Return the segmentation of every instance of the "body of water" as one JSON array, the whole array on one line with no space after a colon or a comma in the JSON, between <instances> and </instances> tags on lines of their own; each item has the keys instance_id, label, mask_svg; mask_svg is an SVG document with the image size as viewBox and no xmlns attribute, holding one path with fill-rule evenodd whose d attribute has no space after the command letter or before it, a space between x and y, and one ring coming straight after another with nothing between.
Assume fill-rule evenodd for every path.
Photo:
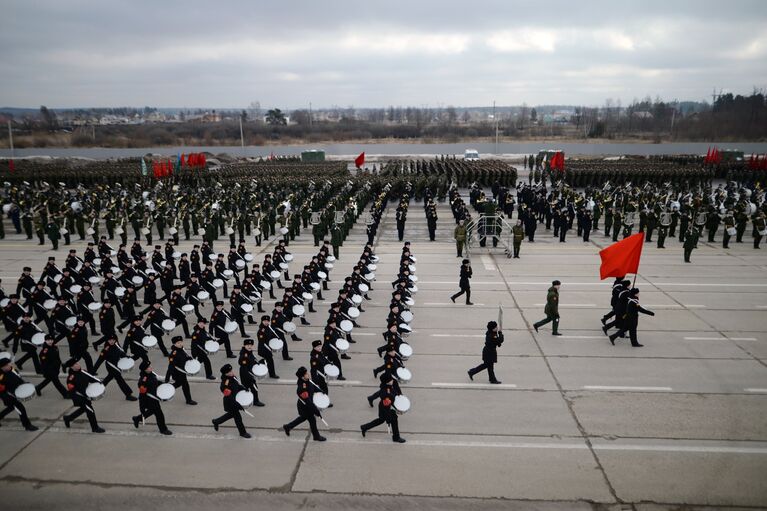
<instances>
[{"instance_id":1,"label":"body of water","mask_svg":"<svg viewBox=\"0 0 767 511\"><path fill-rule=\"evenodd\" d=\"M244 156L253 157L275 155L295 155L305 150L314 149L324 150L328 156L354 156L364 151L368 155L430 155L453 154L462 155L466 148L477 149L483 157L490 157L497 152L494 143L470 143L432 144L405 144L395 143L373 144L331 144L279 146L247 146L243 148L236 146L163 147L151 148L36 148L14 149L14 156L80 157L98 159L129 157L136 157L148 154L173 155L192 152L227 153L234 156ZM498 143L497 154L534 154L541 150L553 149L564 150L567 155L622 155L705 154L709 147L716 146L720 149L740 149L748 155L752 153L767 154L767 143L665 143L655 144L633 143L600 143L517 142L513 143ZM0 149L0 157L8 157L12 155L8 148Z\"/></svg>"}]
</instances>

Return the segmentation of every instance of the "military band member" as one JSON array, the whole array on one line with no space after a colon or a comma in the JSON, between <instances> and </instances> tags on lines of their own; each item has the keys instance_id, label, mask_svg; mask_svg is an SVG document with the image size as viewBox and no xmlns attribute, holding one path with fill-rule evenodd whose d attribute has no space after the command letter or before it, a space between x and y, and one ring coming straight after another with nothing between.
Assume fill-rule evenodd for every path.
<instances>
[{"instance_id":1,"label":"military band member","mask_svg":"<svg viewBox=\"0 0 767 511\"><path fill-rule=\"evenodd\" d=\"M552 321L552 335L558 336L563 335L558 332L559 321L560 317L558 312L559 294L559 290L561 283L559 280L554 280L551 287L548 289L545 310L546 318L532 325L537 333L540 327Z\"/></svg>"},{"instance_id":2,"label":"military band member","mask_svg":"<svg viewBox=\"0 0 767 511\"><path fill-rule=\"evenodd\" d=\"M61 369L61 361L58 347L55 345L53 336L46 334L39 356L43 379L35 388L37 395L40 396L43 388L52 382L63 398L68 398L69 395L66 389L59 379L59 373Z\"/></svg>"},{"instance_id":3,"label":"military band member","mask_svg":"<svg viewBox=\"0 0 767 511\"><path fill-rule=\"evenodd\" d=\"M200 318L195 326L194 325L191 341L191 345L192 357L198 360L203 366L205 371L206 379L211 380L216 380L212 373L212 368L209 356L207 351L205 348L205 343L210 340L214 340L208 333L206 330L207 320L204 318Z\"/></svg>"},{"instance_id":4,"label":"military band member","mask_svg":"<svg viewBox=\"0 0 767 511\"><path fill-rule=\"evenodd\" d=\"M255 377L252 372L253 366L259 363L253 351L254 347L254 339L247 338L243 340L243 346L240 352L238 363L241 383L245 388L253 393L254 397L254 406L266 406L259 399L258 385Z\"/></svg>"},{"instance_id":5,"label":"military band member","mask_svg":"<svg viewBox=\"0 0 767 511\"><path fill-rule=\"evenodd\" d=\"M134 401L137 399L132 395L132 391L123 378L118 365L120 359L127 356L117 342L117 337L113 335L108 337L105 345L94 367L94 371L98 370L102 363L105 363L108 375L102 382L106 386L113 379L115 380L128 401Z\"/></svg>"},{"instance_id":6,"label":"military band member","mask_svg":"<svg viewBox=\"0 0 767 511\"><path fill-rule=\"evenodd\" d=\"M164 415L161 406L161 402L157 394L157 389L159 385L159 381L149 361L142 361L139 367L140 373L138 381L139 399L139 406L140 414L131 418L135 428L139 428L139 423L143 423L147 419L154 415L160 433L164 435L172 435L172 432L167 428Z\"/></svg>"},{"instance_id":7,"label":"military band member","mask_svg":"<svg viewBox=\"0 0 767 511\"><path fill-rule=\"evenodd\" d=\"M313 398L316 388L312 383L309 371L303 366L296 371L297 381L297 403L298 417L289 423L283 425L282 428L286 435L290 437L290 431L307 420L308 421L312 436L315 441L326 441L326 438L319 433L315 417L321 417L321 413L314 403Z\"/></svg>"},{"instance_id":8,"label":"military band member","mask_svg":"<svg viewBox=\"0 0 767 511\"><path fill-rule=\"evenodd\" d=\"M220 389L223 395L223 406L226 413L219 417L212 420L212 425L217 432L221 424L231 419L235 421L236 426L241 437L246 438L251 438L251 436L246 430L241 415L240 411L244 409L236 400L236 396L238 392L246 390L236 377L231 364L225 364L220 370L222 377L222 381L220 385Z\"/></svg>"},{"instance_id":9,"label":"military band member","mask_svg":"<svg viewBox=\"0 0 767 511\"><path fill-rule=\"evenodd\" d=\"M367 431L382 424L386 423L391 427L392 433L392 440L397 443L405 443L405 439L400 436L398 424L398 417L396 411L393 406L394 400L399 393L399 388L394 386L394 378L388 373L381 374L381 382L384 387L380 394L380 399L378 407L378 418L370 422L360 426L362 436L365 437Z\"/></svg>"},{"instance_id":10,"label":"military band member","mask_svg":"<svg viewBox=\"0 0 767 511\"><path fill-rule=\"evenodd\" d=\"M0 413L0 421L11 412L15 410L18 414L23 427L28 431L36 431L39 429L33 425L29 419L25 408L22 403L15 395L17 388L25 382L13 368L10 358L2 358L0 361L0 398L5 406Z\"/></svg>"},{"instance_id":11,"label":"military band member","mask_svg":"<svg viewBox=\"0 0 767 511\"><path fill-rule=\"evenodd\" d=\"M70 359L66 364L69 369L69 373L67 379L67 387L74 405L77 409L70 414L64 414L63 419L66 428L70 427L71 422L84 413L85 413L89 421L93 433L103 433L106 431L99 426L91 400L88 396L86 391L89 384L94 382L100 383L99 379L83 371L80 365L77 361Z\"/></svg>"},{"instance_id":12,"label":"military band member","mask_svg":"<svg viewBox=\"0 0 767 511\"><path fill-rule=\"evenodd\" d=\"M642 347L643 345L638 342L637 337L638 317L639 313L654 316L655 313L642 307L639 303L639 288L634 288L629 291L629 297L624 318L620 327L619 331L609 336L610 342L614 345L615 339L628 331L632 347Z\"/></svg>"},{"instance_id":13,"label":"military band member","mask_svg":"<svg viewBox=\"0 0 767 511\"><path fill-rule=\"evenodd\" d=\"M271 319L269 315L263 315L261 318L261 322L257 333L258 345L257 353L266 361L270 378L277 379L280 377L276 374L273 355L268 343L272 338L279 338L279 335L271 328Z\"/></svg>"},{"instance_id":14,"label":"military band member","mask_svg":"<svg viewBox=\"0 0 767 511\"><path fill-rule=\"evenodd\" d=\"M23 363L27 360L31 358L36 374L42 373L36 347L32 342L33 336L42 332L32 321L31 313L25 312L22 317L22 320L15 329L12 351L15 355L17 353L20 345L24 355L16 360L16 365L19 370L22 370Z\"/></svg>"},{"instance_id":15,"label":"military band member","mask_svg":"<svg viewBox=\"0 0 767 511\"><path fill-rule=\"evenodd\" d=\"M187 404L193 406L198 404L192 399L190 386L187 377L188 374L185 369L185 365L191 358L184 349L183 344L184 340L182 336L174 336L172 339L172 347L168 359L169 360L168 369L165 378L167 384L172 377L174 388L181 387Z\"/></svg>"},{"instance_id":16,"label":"military band member","mask_svg":"<svg viewBox=\"0 0 767 511\"><path fill-rule=\"evenodd\" d=\"M490 384L500 384L501 382L496 377L494 371L494 366L497 362L497 348L501 346L504 340L503 334L495 321L490 321L487 325L487 330L485 336L485 344L483 348L482 355L483 363L473 368L468 371L469 378L473 381L474 375L486 369L488 373Z\"/></svg>"}]
</instances>

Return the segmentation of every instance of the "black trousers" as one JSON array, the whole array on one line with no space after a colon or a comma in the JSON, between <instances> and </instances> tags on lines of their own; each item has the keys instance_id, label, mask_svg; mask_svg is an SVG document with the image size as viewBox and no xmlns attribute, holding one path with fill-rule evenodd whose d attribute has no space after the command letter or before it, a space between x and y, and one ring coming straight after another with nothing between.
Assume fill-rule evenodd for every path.
<instances>
[{"instance_id":1,"label":"black trousers","mask_svg":"<svg viewBox=\"0 0 767 511\"><path fill-rule=\"evenodd\" d=\"M212 368L210 359L207 353L204 349L197 348L196 346L192 346L192 356L200 362L204 366L205 374L208 378L212 376Z\"/></svg>"},{"instance_id":2,"label":"black trousers","mask_svg":"<svg viewBox=\"0 0 767 511\"><path fill-rule=\"evenodd\" d=\"M470 303L471 290L469 286L465 287L462 286L460 291L450 297L454 300L459 297L465 293L466 295L466 304Z\"/></svg>"},{"instance_id":3,"label":"black trousers","mask_svg":"<svg viewBox=\"0 0 767 511\"><path fill-rule=\"evenodd\" d=\"M186 401L188 404L192 400L190 387L188 382L187 375L183 373L177 368L171 365L168 369L168 371L166 374L165 382L167 383L172 376L174 388L178 388L181 387Z\"/></svg>"},{"instance_id":4,"label":"black trousers","mask_svg":"<svg viewBox=\"0 0 767 511\"><path fill-rule=\"evenodd\" d=\"M159 431L163 432L168 429L165 422L165 418L159 402L151 398L147 398L141 397L139 401L140 415L134 417L134 420L145 420L155 415L155 417Z\"/></svg>"},{"instance_id":5,"label":"black trousers","mask_svg":"<svg viewBox=\"0 0 767 511\"><path fill-rule=\"evenodd\" d=\"M619 329L619 331L614 334L610 336L610 339L614 341L617 337L623 337L626 332L628 332L632 346L638 346L637 333L636 327L632 328L623 328Z\"/></svg>"},{"instance_id":6,"label":"black trousers","mask_svg":"<svg viewBox=\"0 0 767 511\"><path fill-rule=\"evenodd\" d=\"M78 408L70 414L63 416L67 421L71 422L84 413L85 413L89 421L92 431L96 431L99 427L97 421L94 408L93 410L91 400L77 396L73 398L73 404Z\"/></svg>"},{"instance_id":7,"label":"black trousers","mask_svg":"<svg viewBox=\"0 0 767 511\"><path fill-rule=\"evenodd\" d=\"M93 362L91 357L86 348L85 350L72 350L70 347L70 358L65 364L65 365L72 361L84 360L86 366L86 370L90 373L94 373L93 366Z\"/></svg>"},{"instance_id":8,"label":"black trousers","mask_svg":"<svg viewBox=\"0 0 767 511\"><path fill-rule=\"evenodd\" d=\"M228 411L223 415L213 420L213 424L220 425L231 419L233 419L237 427L239 434L242 435L246 433L246 430L239 410L232 411Z\"/></svg>"},{"instance_id":9,"label":"black trousers","mask_svg":"<svg viewBox=\"0 0 767 511\"><path fill-rule=\"evenodd\" d=\"M393 440L398 440L400 436L398 425L398 419L395 414L388 422L391 427L392 431L392 436ZM367 431L374 428L387 422L387 420L379 416L379 417L368 423L362 425L361 428L362 430Z\"/></svg>"},{"instance_id":10,"label":"black trousers","mask_svg":"<svg viewBox=\"0 0 767 511\"><path fill-rule=\"evenodd\" d=\"M290 431L307 420L313 437L316 440L321 437L317 427L317 422L314 414L308 414L310 413L301 414L299 411L299 416L285 426Z\"/></svg>"},{"instance_id":11,"label":"black trousers","mask_svg":"<svg viewBox=\"0 0 767 511\"><path fill-rule=\"evenodd\" d=\"M4 392L2 399L5 407L0 413L0 421L12 411L15 410L19 415L20 421L25 428L30 428L32 425L27 415L26 410L22 403L13 396L11 396L8 392Z\"/></svg>"},{"instance_id":12,"label":"black trousers","mask_svg":"<svg viewBox=\"0 0 767 511\"><path fill-rule=\"evenodd\" d=\"M106 365L107 371L107 375L102 382L105 386L113 380L115 380L123 393L126 397L132 395L132 391L125 381L121 374L120 370L113 367L108 363Z\"/></svg>"},{"instance_id":13,"label":"black trousers","mask_svg":"<svg viewBox=\"0 0 767 511\"><path fill-rule=\"evenodd\" d=\"M25 354L16 361L16 365L21 371L21 367L26 360L31 359L33 363L36 373L41 374L41 368L36 348L33 345L23 344L21 349Z\"/></svg>"},{"instance_id":14,"label":"black trousers","mask_svg":"<svg viewBox=\"0 0 767 511\"><path fill-rule=\"evenodd\" d=\"M44 388L51 382L54 386L60 393L62 397L67 398L69 394L64 386L59 379L58 366L55 371L43 372L44 379L36 386L36 389L39 393Z\"/></svg>"},{"instance_id":15,"label":"black trousers","mask_svg":"<svg viewBox=\"0 0 767 511\"><path fill-rule=\"evenodd\" d=\"M478 373L484 370L487 370L489 378L491 382L497 381L494 371L494 363L483 362L483 363L469 370L469 373L473 376Z\"/></svg>"}]
</instances>

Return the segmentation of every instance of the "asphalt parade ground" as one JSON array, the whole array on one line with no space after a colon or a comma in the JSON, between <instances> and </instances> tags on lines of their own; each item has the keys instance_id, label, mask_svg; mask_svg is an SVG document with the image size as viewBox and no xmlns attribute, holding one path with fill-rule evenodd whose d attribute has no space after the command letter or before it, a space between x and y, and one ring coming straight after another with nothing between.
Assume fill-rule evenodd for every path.
<instances>
[{"instance_id":1,"label":"asphalt parade ground","mask_svg":"<svg viewBox=\"0 0 767 511\"><path fill-rule=\"evenodd\" d=\"M626 338L612 346L601 331L600 317L608 311L612 279L599 281L599 250L610 244L599 230L585 243L571 231L563 244L540 224L533 243L523 242L520 259L507 259L500 248L473 251L472 307L448 299L457 290L459 263L452 238L454 223L447 203L439 204L437 241L429 242L422 203L411 202L405 233L418 260L412 343L414 354L406 363L414 378L402 387L413 408L398 421L406 444L394 444L383 426L362 437L358 428L377 414L365 399L379 387L371 369L381 364L377 355L402 245L397 239L393 203L389 206L379 229L377 278L353 336L356 340L342 366L348 381L331 383L330 397L335 406L322 414L330 426L319 425L328 442L313 442L304 424L287 437L278 428L296 416L295 369L309 362L310 341L321 337L330 301L366 242L365 226L357 224L342 248L325 301L314 304L319 313L306 315L312 325L297 328L303 342L289 342L293 362L276 357L278 379L259 382L264 408L251 408L243 420L253 439L240 439L231 421L215 433L209 421L223 413L219 382L191 377L195 407L185 405L179 393L162 407L173 436L161 436L152 418L137 431L130 422L139 404L125 401L115 384L94 406L105 435L92 434L84 417L65 430L61 416L72 407L51 387L25 405L39 432L25 433L13 413L0 426L0 494L8 509L202 509L217 508L286 509L468 509L663 509L681 505L767 507L767 251L753 249L749 238L721 249L721 230L715 245L702 239L689 264L683 263L681 243L668 237L665 251L647 242L637 279L642 305L656 312L654 317L640 315L639 340L645 347L633 349ZM0 244L1 276L7 293L12 291L23 266L31 265L36 277L51 254L63 265L68 246L55 252L11 233ZM502 305L505 340L495 369L502 385L489 385L484 371L470 381L465 371L480 363L486 322L497 319ZM560 291L561 337L552 337L550 324L535 333L531 324L542 318L547 289L554 278L563 281ZM309 230L290 244L293 274L316 253ZM167 363L156 350L151 355L157 373L164 376ZM212 357L215 376L226 360L222 350ZM38 382L28 363L22 375L28 382ZM231 336L234 351L240 351L240 333ZM225 253L229 242L221 239L214 248ZM126 378L135 389L137 369ZM78 241L73 244L80 255L86 244ZM187 252L195 240L180 244ZM271 313L272 299L263 306Z\"/></svg>"}]
</instances>

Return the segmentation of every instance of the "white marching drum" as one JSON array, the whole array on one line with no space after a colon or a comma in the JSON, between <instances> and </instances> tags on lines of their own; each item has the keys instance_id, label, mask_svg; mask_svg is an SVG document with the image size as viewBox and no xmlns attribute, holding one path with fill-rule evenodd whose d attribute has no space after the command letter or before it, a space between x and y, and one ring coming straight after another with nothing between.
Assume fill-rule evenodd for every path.
<instances>
[{"instance_id":1,"label":"white marching drum","mask_svg":"<svg viewBox=\"0 0 767 511\"><path fill-rule=\"evenodd\" d=\"M217 258L217 255L214 253L210 253L208 257L210 261L215 262Z\"/></svg>"},{"instance_id":2,"label":"white marching drum","mask_svg":"<svg viewBox=\"0 0 767 511\"><path fill-rule=\"evenodd\" d=\"M415 305L415 301L411 298L406 298L404 301L404 303L408 306L413 306Z\"/></svg>"},{"instance_id":3,"label":"white marching drum","mask_svg":"<svg viewBox=\"0 0 767 511\"><path fill-rule=\"evenodd\" d=\"M232 321L226 321L224 327L223 326L224 331L228 334L234 333L237 329L238 328L238 324L236 322Z\"/></svg>"},{"instance_id":4,"label":"white marching drum","mask_svg":"<svg viewBox=\"0 0 767 511\"><path fill-rule=\"evenodd\" d=\"M400 356L403 360L407 360L412 356L413 352L413 351L412 347L408 344L403 342L404 343L400 343L400 345L398 349Z\"/></svg>"},{"instance_id":5,"label":"white marching drum","mask_svg":"<svg viewBox=\"0 0 767 511\"><path fill-rule=\"evenodd\" d=\"M60 282L63 277L63 275L62 274L58 274L54 276L52 280L57 284Z\"/></svg>"},{"instance_id":6,"label":"white marching drum","mask_svg":"<svg viewBox=\"0 0 767 511\"><path fill-rule=\"evenodd\" d=\"M418 292L418 287L414 284L408 288L410 292L414 294Z\"/></svg>"},{"instance_id":7,"label":"white marching drum","mask_svg":"<svg viewBox=\"0 0 767 511\"><path fill-rule=\"evenodd\" d=\"M121 372L127 372L133 369L135 362L131 357L123 357L118 360L117 366Z\"/></svg>"},{"instance_id":8,"label":"white marching drum","mask_svg":"<svg viewBox=\"0 0 767 511\"><path fill-rule=\"evenodd\" d=\"M335 262L336 260L336 258L332 255L328 255L326 259L329 262Z\"/></svg>"},{"instance_id":9,"label":"white marching drum","mask_svg":"<svg viewBox=\"0 0 767 511\"><path fill-rule=\"evenodd\" d=\"M302 317L305 313L305 309L303 305L297 304L292 307L292 312L294 316L298 317Z\"/></svg>"},{"instance_id":10,"label":"white marching drum","mask_svg":"<svg viewBox=\"0 0 767 511\"><path fill-rule=\"evenodd\" d=\"M75 326L77 322L77 318L75 316L71 316L71 317L66 318L65 323L66 326L71 328Z\"/></svg>"},{"instance_id":11,"label":"white marching drum","mask_svg":"<svg viewBox=\"0 0 767 511\"><path fill-rule=\"evenodd\" d=\"M376 280L376 276L374 272L371 272L364 275L364 278L368 281L374 281Z\"/></svg>"},{"instance_id":12,"label":"white marching drum","mask_svg":"<svg viewBox=\"0 0 767 511\"><path fill-rule=\"evenodd\" d=\"M360 292L363 293L363 294L368 292L369 291L369 287L367 284L361 283L360 283L358 287Z\"/></svg>"},{"instance_id":13,"label":"white marching drum","mask_svg":"<svg viewBox=\"0 0 767 511\"><path fill-rule=\"evenodd\" d=\"M23 402L31 400L36 394L34 384L28 383L23 383L16 388L14 395L18 400Z\"/></svg>"},{"instance_id":14,"label":"white marching drum","mask_svg":"<svg viewBox=\"0 0 767 511\"><path fill-rule=\"evenodd\" d=\"M75 284L70 287L69 290L73 295L75 295L79 294L82 290L82 286Z\"/></svg>"},{"instance_id":15,"label":"white marching drum","mask_svg":"<svg viewBox=\"0 0 767 511\"><path fill-rule=\"evenodd\" d=\"M408 268L411 274L412 272L412 274L416 273L416 266L412 265L409 265Z\"/></svg>"},{"instance_id":16,"label":"white marching drum","mask_svg":"<svg viewBox=\"0 0 767 511\"><path fill-rule=\"evenodd\" d=\"M207 301L210 297L210 294L206 291L201 291L197 293L196 298L197 298L199 302L203 302Z\"/></svg>"},{"instance_id":17,"label":"white marching drum","mask_svg":"<svg viewBox=\"0 0 767 511\"><path fill-rule=\"evenodd\" d=\"M318 277L322 280L326 280L327 278L327 273L322 271L318 271L317 273Z\"/></svg>"},{"instance_id":18,"label":"white marching drum","mask_svg":"<svg viewBox=\"0 0 767 511\"><path fill-rule=\"evenodd\" d=\"M0 308L4 308L10 303L10 299L8 298L3 298L0 302ZM55 300L48 300L44 303L53 302L53 307L52 305L51 310L54 306L55 308L56 302Z\"/></svg>"},{"instance_id":19,"label":"white marching drum","mask_svg":"<svg viewBox=\"0 0 767 511\"><path fill-rule=\"evenodd\" d=\"M116 297L121 298L125 295L126 291L126 288L121 286L120 286L116 288L115 289L114 293Z\"/></svg>"},{"instance_id":20,"label":"white marching drum","mask_svg":"<svg viewBox=\"0 0 767 511\"><path fill-rule=\"evenodd\" d=\"M346 333L350 333L353 329L353 323L349 320L342 320L339 326L340 326L341 330L345 332Z\"/></svg>"},{"instance_id":21,"label":"white marching drum","mask_svg":"<svg viewBox=\"0 0 767 511\"><path fill-rule=\"evenodd\" d=\"M279 229L279 233L284 236L284 235L288 234L289 231L287 227L282 227Z\"/></svg>"},{"instance_id":22,"label":"white marching drum","mask_svg":"<svg viewBox=\"0 0 767 511\"><path fill-rule=\"evenodd\" d=\"M206 229L201 227L197 230L198 235L203 236L206 234Z\"/></svg>"},{"instance_id":23,"label":"white marching drum","mask_svg":"<svg viewBox=\"0 0 767 511\"><path fill-rule=\"evenodd\" d=\"M194 376L200 372L202 366L200 362L195 359L191 359L186 362L184 367L184 371L190 376Z\"/></svg>"},{"instance_id":24,"label":"white marching drum","mask_svg":"<svg viewBox=\"0 0 767 511\"><path fill-rule=\"evenodd\" d=\"M194 310L194 306L191 304L186 304L181 306L181 311L186 315L190 314L195 311Z\"/></svg>"},{"instance_id":25,"label":"white marching drum","mask_svg":"<svg viewBox=\"0 0 767 511\"><path fill-rule=\"evenodd\" d=\"M324 265L324 267L328 270L330 270L334 268L334 264L329 262L326 262Z\"/></svg>"},{"instance_id":26,"label":"white marching drum","mask_svg":"<svg viewBox=\"0 0 767 511\"><path fill-rule=\"evenodd\" d=\"M726 229L727 234L731 236L736 235L737 231L735 227L730 227Z\"/></svg>"},{"instance_id":27,"label":"white marching drum","mask_svg":"<svg viewBox=\"0 0 767 511\"><path fill-rule=\"evenodd\" d=\"M410 281L414 283L418 281L418 277L415 275L409 275L408 277Z\"/></svg>"},{"instance_id":28,"label":"white marching drum","mask_svg":"<svg viewBox=\"0 0 767 511\"><path fill-rule=\"evenodd\" d=\"M405 323L400 323L399 328L400 332L403 337L407 337L412 332L412 328L408 325Z\"/></svg>"},{"instance_id":29,"label":"white marching drum","mask_svg":"<svg viewBox=\"0 0 767 511\"><path fill-rule=\"evenodd\" d=\"M285 261L290 262L291 262L294 260L294 256L292 254L288 253L286 253L284 257Z\"/></svg>"},{"instance_id":30,"label":"white marching drum","mask_svg":"<svg viewBox=\"0 0 767 511\"><path fill-rule=\"evenodd\" d=\"M224 282L223 279L216 278L214 278L211 284L215 289L219 289L223 287L224 286Z\"/></svg>"},{"instance_id":31,"label":"white marching drum","mask_svg":"<svg viewBox=\"0 0 767 511\"><path fill-rule=\"evenodd\" d=\"M338 339L335 344L336 347L339 352L343 354L347 352L350 348L350 344L347 340L343 339Z\"/></svg>"},{"instance_id":32,"label":"white marching drum","mask_svg":"<svg viewBox=\"0 0 767 511\"><path fill-rule=\"evenodd\" d=\"M310 285L310 287L314 293L320 290L320 284L315 282L311 282Z\"/></svg>"},{"instance_id":33,"label":"white marching drum","mask_svg":"<svg viewBox=\"0 0 767 511\"><path fill-rule=\"evenodd\" d=\"M241 390L236 394L235 398L238 404L244 408L248 408L252 406L254 402L254 396L252 392L245 390Z\"/></svg>"},{"instance_id":34,"label":"white marching drum","mask_svg":"<svg viewBox=\"0 0 767 511\"><path fill-rule=\"evenodd\" d=\"M295 332L297 327L296 327L295 323L289 321L285 321L287 322L283 323L282 328L285 332L290 333L291 333Z\"/></svg>"},{"instance_id":35,"label":"white marching drum","mask_svg":"<svg viewBox=\"0 0 767 511\"><path fill-rule=\"evenodd\" d=\"M96 286L100 284L101 280L101 278L97 276L93 276L88 279L89 283L93 286Z\"/></svg>"},{"instance_id":36,"label":"white marching drum","mask_svg":"<svg viewBox=\"0 0 767 511\"><path fill-rule=\"evenodd\" d=\"M352 295L351 299L354 304L359 305L361 304L363 299L361 295L357 294L353 294L355 295Z\"/></svg>"},{"instance_id":37,"label":"white marching drum","mask_svg":"<svg viewBox=\"0 0 767 511\"><path fill-rule=\"evenodd\" d=\"M315 406L320 410L324 410L330 407L330 400L329 396L321 392L315 392L312 397L312 400Z\"/></svg>"},{"instance_id":38,"label":"white marching drum","mask_svg":"<svg viewBox=\"0 0 767 511\"><path fill-rule=\"evenodd\" d=\"M90 400L94 401L99 400L103 398L105 394L105 387L102 383L94 382L89 384L86 388L86 395Z\"/></svg>"},{"instance_id":39,"label":"white marching drum","mask_svg":"<svg viewBox=\"0 0 767 511\"><path fill-rule=\"evenodd\" d=\"M158 342L156 337L151 335L150 335L143 337L141 341L142 346L147 349L153 349L157 347Z\"/></svg>"},{"instance_id":40,"label":"white marching drum","mask_svg":"<svg viewBox=\"0 0 767 511\"><path fill-rule=\"evenodd\" d=\"M206 352L211 355L216 353L220 348L220 346L218 342L213 340L209 340L205 342L204 347Z\"/></svg>"},{"instance_id":41,"label":"white marching drum","mask_svg":"<svg viewBox=\"0 0 767 511\"><path fill-rule=\"evenodd\" d=\"M248 252L244 254L243 259L247 262L251 262L255 259L254 258L253 254Z\"/></svg>"},{"instance_id":42,"label":"white marching drum","mask_svg":"<svg viewBox=\"0 0 767 511\"><path fill-rule=\"evenodd\" d=\"M45 334L41 332L33 335L30 342L34 345L34 346L39 347L43 345L45 340Z\"/></svg>"},{"instance_id":43,"label":"white marching drum","mask_svg":"<svg viewBox=\"0 0 767 511\"><path fill-rule=\"evenodd\" d=\"M50 299L44 301L43 306L46 310L52 310L56 305L56 301L52 299ZM0 306L5 306L1 303L0 301Z\"/></svg>"},{"instance_id":44,"label":"white marching drum","mask_svg":"<svg viewBox=\"0 0 767 511\"><path fill-rule=\"evenodd\" d=\"M310 293L306 292L302 292L302 298L305 300L312 301L313 299L313 295Z\"/></svg>"},{"instance_id":45,"label":"white marching drum","mask_svg":"<svg viewBox=\"0 0 767 511\"><path fill-rule=\"evenodd\" d=\"M411 371L403 367L401 367L396 370L395 376L398 381L402 383L408 383L412 379L412 375Z\"/></svg>"},{"instance_id":46,"label":"white marching drum","mask_svg":"<svg viewBox=\"0 0 767 511\"><path fill-rule=\"evenodd\" d=\"M112 266L111 269L112 273L116 276L120 275L122 272L122 270L117 266Z\"/></svg>"},{"instance_id":47,"label":"white marching drum","mask_svg":"<svg viewBox=\"0 0 767 511\"><path fill-rule=\"evenodd\" d=\"M163 383L157 387L157 398L162 401L170 401L174 397L176 389L173 384L167 383Z\"/></svg>"},{"instance_id":48,"label":"white marching drum","mask_svg":"<svg viewBox=\"0 0 767 511\"><path fill-rule=\"evenodd\" d=\"M410 399L403 395L397 395L394 400L393 406L395 410L398 415L402 415L409 411L411 404Z\"/></svg>"},{"instance_id":49,"label":"white marching drum","mask_svg":"<svg viewBox=\"0 0 767 511\"><path fill-rule=\"evenodd\" d=\"M403 311L400 316L402 320L406 323L410 323L414 318L413 313L409 311Z\"/></svg>"},{"instance_id":50,"label":"white marching drum","mask_svg":"<svg viewBox=\"0 0 767 511\"><path fill-rule=\"evenodd\" d=\"M268 366L264 363L259 363L254 365L251 372L256 379L261 380L265 378L268 374Z\"/></svg>"},{"instance_id":51,"label":"white marching drum","mask_svg":"<svg viewBox=\"0 0 767 511\"><path fill-rule=\"evenodd\" d=\"M161 326L163 330L167 333L169 333L173 331L176 327L176 322L170 319L167 319L162 321Z\"/></svg>"},{"instance_id":52,"label":"white marching drum","mask_svg":"<svg viewBox=\"0 0 767 511\"><path fill-rule=\"evenodd\" d=\"M94 258L92 262L92 266L99 267L101 266L102 260L101 258Z\"/></svg>"},{"instance_id":53,"label":"white marching drum","mask_svg":"<svg viewBox=\"0 0 767 511\"><path fill-rule=\"evenodd\" d=\"M370 260L374 263L376 263L380 261L379 257L375 255L371 255Z\"/></svg>"},{"instance_id":54,"label":"white marching drum","mask_svg":"<svg viewBox=\"0 0 767 511\"><path fill-rule=\"evenodd\" d=\"M367 269L371 272L373 272L377 270L377 265L375 264L369 264L368 266L367 264Z\"/></svg>"},{"instance_id":55,"label":"white marching drum","mask_svg":"<svg viewBox=\"0 0 767 511\"><path fill-rule=\"evenodd\" d=\"M356 307L350 307L348 310L348 316L353 319L355 319L359 317L360 316L360 312L358 308Z\"/></svg>"},{"instance_id":56,"label":"white marching drum","mask_svg":"<svg viewBox=\"0 0 767 511\"><path fill-rule=\"evenodd\" d=\"M282 350L284 343L281 339L277 338L272 338L269 342L269 347L273 352L277 352L281 350Z\"/></svg>"},{"instance_id":57,"label":"white marching drum","mask_svg":"<svg viewBox=\"0 0 767 511\"><path fill-rule=\"evenodd\" d=\"M274 270L270 272L269 275L273 280L279 279L280 275L280 272L276 270Z\"/></svg>"},{"instance_id":58,"label":"white marching drum","mask_svg":"<svg viewBox=\"0 0 767 511\"><path fill-rule=\"evenodd\" d=\"M239 259L235 261L235 265L239 271L245 268L246 264L245 260Z\"/></svg>"},{"instance_id":59,"label":"white marching drum","mask_svg":"<svg viewBox=\"0 0 767 511\"><path fill-rule=\"evenodd\" d=\"M340 376L340 371L338 367L333 364L326 364L323 369L323 371L328 381L329 380L335 380Z\"/></svg>"},{"instance_id":60,"label":"white marching drum","mask_svg":"<svg viewBox=\"0 0 767 511\"><path fill-rule=\"evenodd\" d=\"M243 313L248 314L252 312L253 310L253 305L249 303L243 303L240 307Z\"/></svg>"},{"instance_id":61,"label":"white marching drum","mask_svg":"<svg viewBox=\"0 0 767 511\"><path fill-rule=\"evenodd\" d=\"M289 268L288 264L284 262L280 262L278 266L280 267L280 269L284 271L288 269Z\"/></svg>"},{"instance_id":62,"label":"white marching drum","mask_svg":"<svg viewBox=\"0 0 767 511\"><path fill-rule=\"evenodd\" d=\"M100 310L102 307L102 303L100 302L93 302L87 305L88 310L92 312L96 312Z\"/></svg>"},{"instance_id":63,"label":"white marching drum","mask_svg":"<svg viewBox=\"0 0 767 511\"><path fill-rule=\"evenodd\" d=\"M234 271L230 269L226 269L222 271L222 276L223 274L224 279L229 280L234 275Z\"/></svg>"},{"instance_id":64,"label":"white marching drum","mask_svg":"<svg viewBox=\"0 0 767 511\"><path fill-rule=\"evenodd\" d=\"M172 254L172 258L175 259L180 259L182 255L183 254L179 251L174 251ZM173 234L175 233L170 233Z\"/></svg>"},{"instance_id":65,"label":"white marching drum","mask_svg":"<svg viewBox=\"0 0 767 511\"><path fill-rule=\"evenodd\" d=\"M260 287L264 290L267 290L271 288L271 284L270 282L266 280L262 280L260 284L259 283Z\"/></svg>"}]
</instances>

